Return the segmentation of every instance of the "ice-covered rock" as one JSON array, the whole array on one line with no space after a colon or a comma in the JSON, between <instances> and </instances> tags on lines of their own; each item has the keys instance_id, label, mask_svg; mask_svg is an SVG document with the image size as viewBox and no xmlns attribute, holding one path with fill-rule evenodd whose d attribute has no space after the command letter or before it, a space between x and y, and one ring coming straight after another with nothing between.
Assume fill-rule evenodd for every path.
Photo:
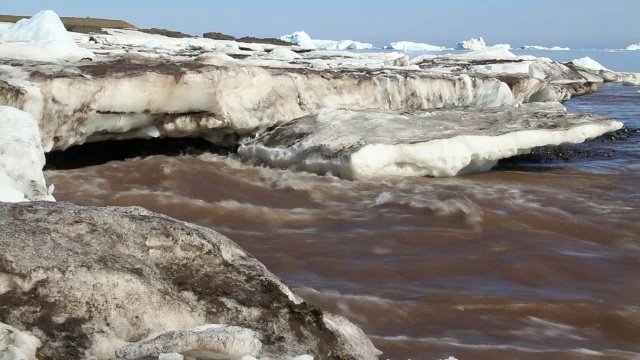
<instances>
[{"instance_id":1,"label":"ice-covered rock","mask_svg":"<svg viewBox=\"0 0 640 360\"><path fill-rule=\"evenodd\" d=\"M116 356L120 359L138 359L148 357L158 357L162 354L169 353L175 353L192 358L212 358L238 360L246 356L258 356L262 348L262 344L259 338L259 334L249 329L235 326L223 325L205 325L193 329L168 331L148 340L144 340L124 347L116 351Z\"/></svg>"},{"instance_id":2,"label":"ice-covered rock","mask_svg":"<svg viewBox=\"0 0 640 360\"><path fill-rule=\"evenodd\" d=\"M629 45L626 49L626 50L633 51L640 50L640 43L636 44Z\"/></svg>"},{"instance_id":3,"label":"ice-covered rock","mask_svg":"<svg viewBox=\"0 0 640 360\"><path fill-rule=\"evenodd\" d=\"M459 50L481 50L487 47L486 43L482 37L478 38L473 38L469 40L467 40L461 41L457 43L456 48Z\"/></svg>"},{"instance_id":4,"label":"ice-covered rock","mask_svg":"<svg viewBox=\"0 0 640 360\"><path fill-rule=\"evenodd\" d=\"M5 360L37 360L36 353L41 344L40 340L30 333L23 331L21 331L13 327L0 322L0 359ZM3 292L3 287L8 286L4 282L4 280L1 273L0 276L0 296Z\"/></svg>"},{"instance_id":5,"label":"ice-covered rock","mask_svg":"<svg viewBox=\"0 0 640 360\"><path fill-rule=\"evenodd\" d=\"M415 51L444 51L449 49L445 47L432 45L424 43L419 43L407 41L401 41L397 42L394 42L384 48L391 49L408 52Z\"/></svg>"},{"instance_id":6,"label":"ice-covered rock","mask_svg":"<svg viewBox=\"0 0 640 360\"><path fill-rule=\"evenodd\" d=\"M361 50L374 48L373 44L359 42L354 40L320 40L312 39L305 31L298 31L291 34L281 36L280 40L287 41L305 48L328 50Z\"/></svg>"},{"instance_id":7,"label":"ice-covered rock","mask_svg":"<svg viewBox=\"0 0 640 360\"><path fill-rule=\"evenodd\" d=\"M501 159L524 153L534 147L567 143L578 143L622 127L622 123L596 115L579 115L567 113L560 104L548 106L535 104L493 109L435 110L402 115L375 111L348 111L325 109L288 123L240 147L238 152L244 159L256 161L274 167L307 171L322 174L329 173L347 179L359 179L383 176L451 176L468 173L488 171Z\"/></svg>"},{"instance_id":8,"label":"ice-covered rock","mask_svg":"<svg viewBox=\"0 0 640 360\"><path fill-rule=\"evenodd\" d=\"M554 47L548 47L533 45L524 45L519 48L519 49L524 50L535 50L556 51L567 51L571 50L570 48L566 47L552 46Z\"/></svg>"},{"instance_id":9,"label":"ice-covered rock","mask_svg":"<svg viewBox=\"0 0 640 360\"><path fill-rule=\"evenodd\" d=\"M609 70L596 61L587 56L587 57L572 60L571 62L575 65L586 69L599 71L602 70Z\"/></svg>"},{"instance_id":10,"label":"ice-covered rock","mask_svg":"<svg viewBox=\"0 0 640 360\"><path fill-rule=\"evenodd\" d=\"M12 26L0 32L0 57L7 58L40 61L58 61L63 60L76 61L85 58L93 58L94 54L85 49L79 47L66 30L57 14L50 10L45 10L28 19L22 19Z\"/></svg>"},{"instance_id":11,"label":"ice-covered rock","mask_svg":"<svg viewBox=\"0 0 640 360\"><path fill-rule=\"evenodd\" d=\"M42 170L45 163L44 153L41 143L40 132L37 123L31 114L11 107L0 106L0 202L42 201L41 200L55 201L50 193L53 189L48 190Z\"/></svg>"},{"instance_id":12,"label":"ice-covered rock","mask_svg":"<svg viewBox=\"0 0 640 360\"><path fill-rule=\"evenodd\" d=\"M259 347L255 333L262 343L259 358L285 359L307 353L319 359L331 353L338 358L377 359L378 351L362 333L333 328L325 322L334 318L296 296L259 262L227 238L209 229L178 221L138 208L81 207L64 203L33 202L13 204L0 203L0 304L0 318L5 323L19 329L38 330L38 337L42 344L38 351L40 359L114 359L116 350L121 355L182 351L196 349L255 352ZM196 329L204 331L196 334L193 329L205 324L234 324L221 332L214 326ZM356 327L340 317L347 329Z\"/></svg>"}]
</instances>

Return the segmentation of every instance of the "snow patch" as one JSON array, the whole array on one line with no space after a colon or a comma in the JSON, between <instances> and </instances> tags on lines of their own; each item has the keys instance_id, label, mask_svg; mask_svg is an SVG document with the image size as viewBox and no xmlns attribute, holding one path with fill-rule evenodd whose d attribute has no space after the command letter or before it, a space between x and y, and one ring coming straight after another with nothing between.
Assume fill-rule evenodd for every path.
<instances>
[{"instance_id":1,"label":"snow patch","mask_svg":"<svg viewBox=\"0 0 640 360\"><path fill-rule=\"evenodd\" d=\"M44 151L41 145L40 132L36 121L31 114L11 107L0 106L0 202L42 201L40 200L55 201L51 193L53 189L47 189L42 169L45 163Z\"/></svg>"},{"instance_id":2,"label":"snow patch","mask_svg":"<svg viewBox=\"0 0 640 360\"><path fill-rule=\"evenodd\" d=\"M28 19L22 19L12 26L0 32L0 58L8 58L38 61L54 61L58 60L77 61L84 58L93 58L94 54L87 50L79 47L66 30L57 14L50 10L45 10Z\"/></svg>"}]
</instances>

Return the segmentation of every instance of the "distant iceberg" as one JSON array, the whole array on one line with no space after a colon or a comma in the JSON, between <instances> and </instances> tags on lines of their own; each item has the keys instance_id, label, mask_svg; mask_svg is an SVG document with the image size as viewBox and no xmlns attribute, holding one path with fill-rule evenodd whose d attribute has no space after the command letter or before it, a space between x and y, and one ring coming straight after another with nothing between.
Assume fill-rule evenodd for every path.
<instances>
[{"instance_id":1,"label":"distant iceberg","mask_svg":"<svg viewBox=\"0 0 640 360\"><path fill-rule=\"evenodd\" d=\"M407 41L401 41L397 42L394 42L387 46L385 46L385 49L390 49L402 51L438 51L453 50L445 47L432 45L424 43L419 43Z\"/></svg>"},{"instance_id":2,"label":"distant iceberg","mask_svg":"<svg viewBox=\"0 0 640 360\"><path fill-rule=\"evenodd\" d=\"M457 43L456 48L458 50L470 50L474 51L481 50L489 48L500 49L507 49L507 50L511 49L511 44L499 44L488 46L485 41L482 37L479 38L473 38L469 40L462 41Z\"/></svg>"},{"instance_id":3,"label":"distant iceberg","mask_svg":"<svg viewBox=\"0 0 640 360\"><path fill-rule=\"evenodd\" d=\"M334 40L318 40L312 39L305 31L299 31L286 35L280 37L281 40L287 41L300 46L308 48L326 50L357 50L370 49L375 48L373 44L359 42L354 40L342 40L338 41Z\"/></svg>"},{"instance_id":4,"label":"distant iceberg","mask_svg":"<svg viewBox=\"0 0 640 360\"><path fill-rule=\"evenodd\" d=\"M552 46L554 47L548 47L532 45L524 45L519 48L519 49L524 50L537 50L558 51L567 51L571 50L570 48L566 47Z\"/></svg>"},{"instance_id":5,"label":"distant iceberg","mask_svg":"<svg viewBox=\"0 0 640 360\"><path fill-rule=\"evenodd\" d=\"M457 43L456 48L458 50L474 50L472 51L485 49L487 47L486 43L482 37L478 38L473 38L469 40L462 41Z\"/></svg>"},{"instance_id":6,"label":"distant iceberg","mask_svg":"<svg viewBox=\"0 0 640 360\"><path fill-rule=\"evenodd\" d=\"M640 43L636 44L629 45L626 49L627 50L640 50Z\"/></svg>"}]
</instances>

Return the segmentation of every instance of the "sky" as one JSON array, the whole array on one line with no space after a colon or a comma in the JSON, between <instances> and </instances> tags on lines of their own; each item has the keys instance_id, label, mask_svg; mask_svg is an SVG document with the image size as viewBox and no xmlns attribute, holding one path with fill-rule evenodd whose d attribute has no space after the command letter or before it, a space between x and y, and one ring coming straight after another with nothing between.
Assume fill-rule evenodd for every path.
<instances>
[{"instance_id":1,"label":"sky","mask_svg":"<svg viewBox=\"0 0 640 360\"><path fill-rule=\"evenodd\" d=\"M306 31L312 38L337 40L348 39L372 43L379 46L402 40L421 42L442 46L453 47L459 41L482 36L488 44L507 43L515 47L524 45L561 46L575 48L624 48L633 43L640 43L640 0L442 0L438 1L422 0L385 1L375 0L297 0L237 0L233 1L157 0L120 0L98 1L74 0L38 0L16 1L4 0L0 13L16 15L31 15L46 9L54 10L61 16L110 18L125 20L141 28L158 27L199 35L205 32L214 31L238 36L277 37L300 30Z\"/></svg>"}]
</instances>

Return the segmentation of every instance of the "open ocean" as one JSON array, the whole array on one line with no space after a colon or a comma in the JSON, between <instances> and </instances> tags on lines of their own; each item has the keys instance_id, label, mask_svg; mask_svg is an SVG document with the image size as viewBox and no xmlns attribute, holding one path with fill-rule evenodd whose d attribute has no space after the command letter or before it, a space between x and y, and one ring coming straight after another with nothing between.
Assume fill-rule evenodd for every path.
<instances>
[{"instance_id":1,"label":"open ocean","mask_svg":"<svg viewBox=\"0 0 640 360\"><path fill-rule=\"evenodd\" d=\"M56 199L83 205L141 206L176 218L207 226L228 236L261 261L306 300L351 319L368 334L387 359L440 359L454 356L459 359L638 359L640 355L640 136L632 130L640 127L640 88L613 84L602 85L597 93L566 102L569 111L598 113L621 120L631 131L570 148L588 155L573 159L506 165L487 173L448 178L388 178L375 181L347 181L333 177L247 166L231 155L212 154L173 157L158 155L68 170L47 170L47 182L56 185ZM517 55L528 54L564 61L589 56L614 71L640 71L640 51L514 51Z\"/></svg>"}]
</instances>

